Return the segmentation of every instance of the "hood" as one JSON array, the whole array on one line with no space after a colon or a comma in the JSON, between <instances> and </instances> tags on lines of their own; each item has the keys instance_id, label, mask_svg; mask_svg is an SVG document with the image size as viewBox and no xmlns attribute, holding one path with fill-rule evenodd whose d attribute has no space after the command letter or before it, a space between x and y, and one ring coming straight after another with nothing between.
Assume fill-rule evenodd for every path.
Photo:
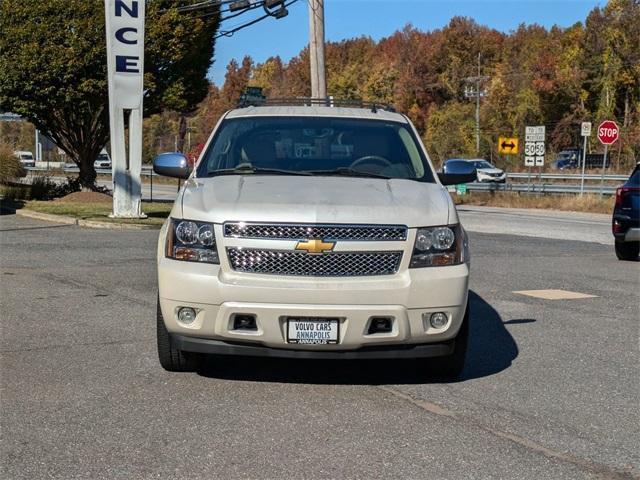
<instances>
[{"instance_id":1,"label":"hood","mask_svg":"<svg viewBox=\"0 0 640 480\"><path fill-rule=\"evenodd\" d=\"M479 168L478 167L477 172L481 173L494 174L501 174L503 171L501 169L493 168Z\"/></svg>"},{"instance_id":2,"label":"hood","mask_svg":"<svg viewBox=\"0 0 640 480\"><path fill-rule=\"evenodd\" d=\"M220 176L186 181L182 193L182 204L183 218L218 223L230 221L304 223L402 224L412 227L448 224L451 199L445 188L438 184L398 179L385 180L381 179L335 177L271 176L247 175L243 176Z\"/></svg>"}]
</instances>

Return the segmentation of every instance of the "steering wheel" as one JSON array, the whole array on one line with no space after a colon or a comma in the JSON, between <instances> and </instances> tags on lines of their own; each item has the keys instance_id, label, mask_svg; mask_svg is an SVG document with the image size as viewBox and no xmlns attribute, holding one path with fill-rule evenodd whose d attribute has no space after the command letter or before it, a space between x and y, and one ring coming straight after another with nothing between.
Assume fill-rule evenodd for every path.
<instances>
[{"instance_id":1,"label":"steering wheel","mask_svg":"<svg viewBox=\"0 0 640 480\"><path fill-rule=\"evenodd\" d=\"M385 167L391 167L392 163L387 159L381 156L373 155L365 155L353 161L349 168L353 169L356 166L361 164L374 163L382 164Z\"/></svg>"}]
</instances>

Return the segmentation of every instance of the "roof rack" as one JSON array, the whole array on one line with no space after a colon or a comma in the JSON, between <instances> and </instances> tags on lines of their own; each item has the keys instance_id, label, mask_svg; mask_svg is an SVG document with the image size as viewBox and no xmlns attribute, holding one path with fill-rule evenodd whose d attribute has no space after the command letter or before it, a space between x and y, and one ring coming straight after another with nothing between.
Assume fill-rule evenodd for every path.
<instances>
[{"instance_id":1,"label":"roof rack","mask_svg":"<svg viewBox=\"0 0 640 480\"><path fill-rule=\"evenodd\" d=\"M371 109L372 113L377 113L378 109L391 112L395 112L395 108L387 104L357 99L316 98L304 97L274 98L257 98L245 97L240 100L237 108L244 108L252 106L320 106L335 107L358 108L364 108Z\"/></svg>"}]
</instances>

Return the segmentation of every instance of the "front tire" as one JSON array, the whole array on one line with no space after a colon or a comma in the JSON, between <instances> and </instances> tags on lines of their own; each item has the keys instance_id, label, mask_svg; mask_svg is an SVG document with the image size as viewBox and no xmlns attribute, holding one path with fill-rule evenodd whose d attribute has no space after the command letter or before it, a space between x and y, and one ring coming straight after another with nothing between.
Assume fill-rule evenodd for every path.
<instances>
[{"instance_id":1,"label":"front tire","mask_svg":"<svg viewBox=\"0 0 640 480\"><path fill-rule=\"evenodd\" d=\"M196 370L197 364L197 359L196 354L185 352L174 347L171 342L171 338L165 324L160 306L159 297L157 303L157 346L159 362L166 371L173 372L183 372Z\"/></svg>"},{"instance_id":2,"label":"front tire","mask_svg":"<svg viewBox=\"0 0 640 480\"><path fill-rule=\"evenodd\" d=\"M618 259L628 261L637 261L640 250L640 242L619 242L615 241L615 251Z\"/></svg>"}]
</instances>

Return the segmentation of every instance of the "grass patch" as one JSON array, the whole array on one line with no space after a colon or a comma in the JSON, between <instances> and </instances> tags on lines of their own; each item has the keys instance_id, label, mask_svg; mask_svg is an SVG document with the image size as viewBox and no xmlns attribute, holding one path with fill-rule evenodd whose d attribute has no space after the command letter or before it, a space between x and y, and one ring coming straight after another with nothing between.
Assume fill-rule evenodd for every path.
<instances>
[{"instance_id":1,"label":"grass patch","mask_svg":"<svg viewBox=\"0 0 640 480\"><path fill-rule=\"evenodd\" d=\"M149 217L145 219L120 219L108 218L112 211L112 204L108 203L77 203L46 201L30 201L25 204L23 208L37 212L58 215L63 215L85 220L91 220L115 223L133 224L154 225L161 225L168 216L174 203L155 203L143 202L142 207L142 211Z\"/></svg>"},{"instance_id":2,"label":"grass patch","mask_svg":"<svg viewBox=\"0 0 640 480\"><path fill-rule=\"evenodd\" d=\"M610 214L613 210L615 200L614 196L605 196L601 197L597 194L586 194L581 197L577 195L546 195L522 194L515 192L498 192L494 193L476 192L468 193L463 196L451 194L456 205L474 205L496 207L545 209L567 211Z\"/></svg>"}]
</instances>

